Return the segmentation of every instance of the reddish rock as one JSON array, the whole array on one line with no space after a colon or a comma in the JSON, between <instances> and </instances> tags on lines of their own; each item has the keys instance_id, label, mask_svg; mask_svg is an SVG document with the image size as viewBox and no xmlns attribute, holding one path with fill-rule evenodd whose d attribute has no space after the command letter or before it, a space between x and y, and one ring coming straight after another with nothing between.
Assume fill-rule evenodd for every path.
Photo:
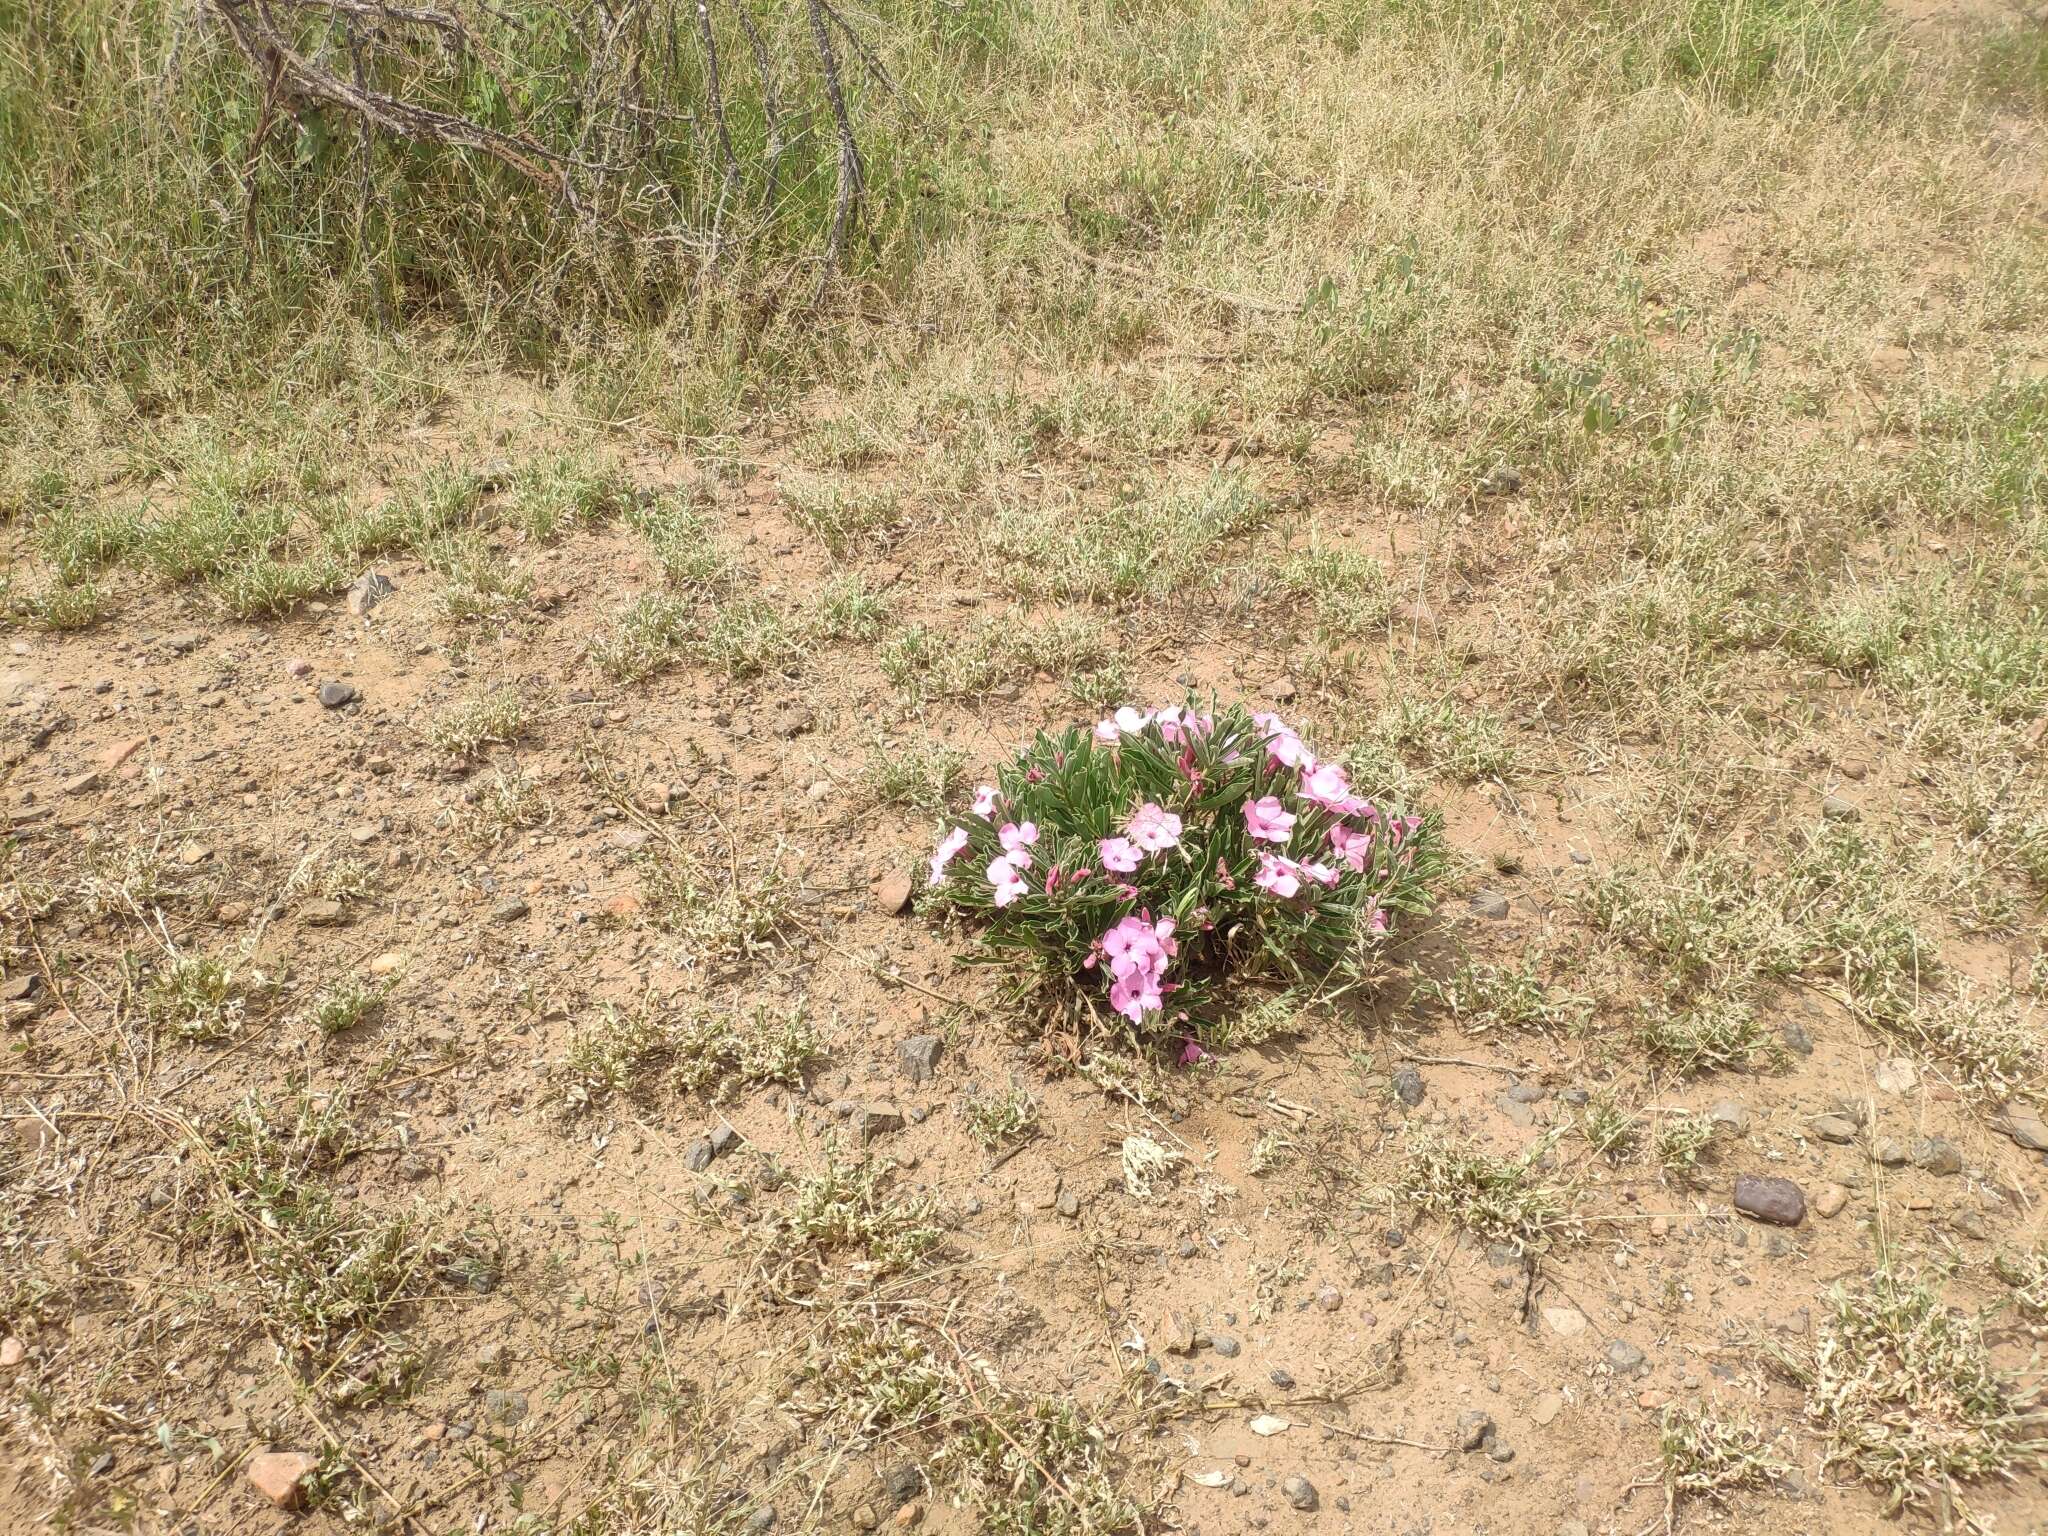
<instances>
[{"instance_id":1,"label":"reddish rock","mask_svg":"<svg viewBox=\"0 0 2048 1536\"><path fill-rule=\"evenodd\" d=\"M316 1457L302 1452L265 1452L252 1457L247 1468L248 1481L278 1509L302 1509L306 1499L306 1484L319 1465Z\"/></svg>"},{"instance_id":2,"label":"reddish rock","mask_svg":"<svg viewBox=\"0 0 2048 1536\"><path fill-rule=\"evenodd\" d=\"M0 1340L0 1369L12 1370L21 1364L27 1353L25 1342L16 1337L10 1336Z\"/></svg>"},{"instance_id":3,"label":"reddish rock","mask_svg":"<svg viewBox=\"0 0 2048 1536\"><path fill-rule=\"evenodd\" d=\"M908 909L911 904L913 887L909 876L900 872L893 872L874 882L872 889L877 907L884 915L897 915Z\"/></svg>"}]
</instances>

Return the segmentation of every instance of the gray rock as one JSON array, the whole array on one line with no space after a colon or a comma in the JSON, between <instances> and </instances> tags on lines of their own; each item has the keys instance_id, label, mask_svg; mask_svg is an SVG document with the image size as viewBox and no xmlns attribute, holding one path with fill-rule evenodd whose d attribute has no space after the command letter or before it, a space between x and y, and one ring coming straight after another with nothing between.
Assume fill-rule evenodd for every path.
<instances>
[{"instance_id":1,"label":"gray rock","mask_svg":"<svg viewBox=\"0 0 2048 1536\"><path fill-rule=\"evenodd\" d=\"M395 585L381 573L371 572L363 575L348 588L346 599L350 612L359 617L368 613L396 591Z\"/></svg>"},{"instance_id":2,"label":"gray rock","mask_svg":"<svg viewBox=\"0 0 2048 1536\"><path fill-rule=\"evenodd\" d=\"M943 1052L943 1042L940 1036L932 1034L920 1034L908 1038L898 1044L899 1062L906 1076L916 1085L931 1080Z\"/></svg>"},{"instance_id":3,"label":"gray rock","mask_svg":"<svg viewBox=\"0 0 2048 1536\"><path fill-rule=\"evenodd\" d=\"M530 910L529 903L522 898L514 897L498 904L491 910L494 921L503 922L515 921L527 915Z\"/></svg>"},{"instance_id":4,"label":"gray rock","mask_svg":"<svg viewBox=\"0 0 2048 1536\"><path fill-rule=\"evenodd\" d=\"M1615 1339L1606 1347L1605 1356L1609 1364L1618 1374L1629 1375L1638 1370L1645 1362L1645 1355L1640 1349L1622 1339Z\"/></svg>"},{"instance_id":5,"label":"gray rock","mask_svg":"<svg viewBox=\"0 0 2048 1536\"><path fill-rule=\"evenodd\" d=\"M714 1157L722 1157L739 1144L741 1138L735 1128L728 1122L723 1121L709 1133L708 1141Z\"/></svg>"},{"instance_id":6,"label":"gray rock","mask_svg":"<svg viewBox=\"0 0 2048 1536\"><path fill-rule=\"evenodd\" d=\"M1834 793L1823 797L1821 804L1821 813L1825 819L1838 822L1853 822L1860 819L1860 809L1854 802Z\"/></svg>"},{"instance_id":7,"label":"gray rock","mask_svg":"<svg viewBox=\"0 0 2048 1536\"><path fill-rule=\"evenodd\" d=\"M1398 1100L1407 1107L1415 1107L1421 1104L1425 1096L1425 1083L1419 1071L1414 1066L1403 1066L1394 1073L1392 1080L1392 1089Z\"/></svg>"},{"instance_id":8,"label":"gray rock","mask_svg":"<svg viewBox=\"0 0 2048 1536\"><path fill-rule=\"evenodd\" d=\"M1292 1474L1281 1483L1281 1494L1294 1510L1312 1512L1319 1508L1319 1495L1313 1484L1300 1474Z\"/></svg>"},{"instance_id":9,"label":"gray rock","mask_svg":"<svg viewBox=\"0 0 2048 1536\"><path fill-rule=\"evenodd\" d=\"M181 631L165 637L164 644L175 654L185 654L197 648L202 642L202 636L194 631Z\"/></svg>"},{"instance_id":10,"label":"gray rock","mask_svg":"<svg viewBox=\"0 0 2048 1536\"><path fill-rule=\"evenodd\" d=\"M1873 1155L1881 1165L1892 1168L1901 1167L1909 1162L1910 1156L1907 1148L1896 1139L1887 1137L1878 1140L1873 1148Z\"/></svg>"},{"instance_id":11,"label":"gray rock","mask_svg":"<svg viewBox=\"0 0 2048 1536\"><path fill-rule=\"evenodd\" d=\"M879 1104L859 1105L853 1112L853 1120L858 1140L864 1145L883 1135L900 1131L904 1124L903 1115L893 1107Z\"/></svg>"},{"instance_id":12,"label":"gray rock","mask_svg":"<svg viewBox=\"0 0 2048 1536\"><path fill-rule=\"evenodd\" d=\"M1455 1442L1462 1452L1478 1451L1495 1429L1495 1423L1487 1413L1477 1410L1471 1410L1461 1414L1457 1420Z\"/></svg>"},{"instance_id":13,"label":"gray rock","mask_svg":"<svg viewBox=\"0 0 2048 1536\"><path fill-rule=\"evenodd\" d=\"M1737 1135L1745 1134L1750 1124L1750 1113L1746 1106L1735 1100L1723 1100L1713 1105L1708 1112L1708 1120L1717 1127L1723 1127Z\"/></svg>"},{"instance_id":14,"label":"gray rock","mask_svg":"<svg viewBox=\"0 0 2048 1536\"><path fill-rule=\"evenodd\" d=\"M1056 1207L1061 1216L1071 1220L1078 1218L1080 1211L1080 1200L1073 1190L1062 1190L1057 1198Z\"/></svg>"},{"instance_id":15,"label":"gray rock","mask_svg":"<svg viewBox=\"0 0 2048 1536\"><path fill-rule=\"evenodd\" d=\"M1493 890L1483 890L1474 894L1470 901L1471 910L1479 917L1495 920L1507 918L1509 911L1508 898Z\"/></svg>"},{"instance_id":16,"label":"gray rock","mask_svg":"<svg viewBox=\"0 0 2048 1536\"><path fill-rule=\"evenodd\" d=\"M1857 1126L1844 1116L1828 1114L1815 1117L1810 1123L1810 1128L1815 1136L1824 1141L1836 1144L1849 1144L1855 1141Z\"/></svg>"},{"instance_id":17,"label":"gray rock","mask_svg":"<svg viewBox=\"0 0 2048 1536\"><path fill-rule=\"evenodd\" d=\"M1210 1347L1219 1356L1226 1359L1235 1358L1241 1353L1241 1347L1237 1339L1229 1335L1217 1334L1210 1337Z\"/></svg>"},{"instance_id":18,"label":"gray rock","mask_svg":"<svg viewBox=\"0 0 2048 1536\"><path fill-rule=\"evenodd\" d=\"M1733 1203L1737 1211L1759 1221L1782 1226L1797 1226L1804 1220L1806 1205L1804 1193L1795 1182L1780 1177L1741 1175L1735 1181Z\"/></svg>"},{"instance_id":19,"label":"gray rock","mask_svg":"<svg viewBox=\"0 0 2048 1536\"><path fill-rule=\"evenodd\" d=\"M1529 1128L1535 1123L1535 1114L1533 1108L1527 1103L1504 1094L1498 1097L1496 1101L1498 1107L1508 1120L1518 1128Z\"/></svg>"},{"instance_id":20,"label":"gray rock","mask_svg":"<svg viewBox=\"0 0 2048 1536\"><path fill-rule=\"evenodd\" d=\"M1952 1176L1960 1173L1963 1165L1960 1151L1953 1143L1941 1138L1916 1140L1912 1148L1912 1159L1916 1166L1938 1176Z\"/></svg>"},{"instance_id":21,"label":"gray rock","mask_svg":"<svg viewBox=\"0 0 2048 1536\"><path fill-rule=\"evenodd\" d=\"M710 1167L717 1157L710 1137L698 1137L690 1142L685 1150L685 1162L689 1170L694 1173L705 1173Z\"/></svg>"},{"instance_id":22,"label":"gray rock","mask_svg":"<svg viewBox=\"0 0 2048 1536\"><path fill-rule=\"evenodd\" d=\"M329 709L340 709L359 698L358 692L352 685L341 681L329 681L322 684L318 691L318 698L321 705Z\"/></svg>"},{"instance_id":23,"label":"gray rock","mask_svg":"<svg viewBox=\"0 0 2048 1536\"><path fill-rule=\"evenodd\" d=\"M1514 1460L1515 1452L1508 1443L1499 1437L1497 1430L1488 1433L1483 1447L1487 1456L1493 1463L1504 1464Z\"/></svg>"},{"instance_id":24,"label":"gray rock","mask_svg":"<svg viewBox=\"0 0 2048 1536\"><path fill-rule=\"evenodd\" d=\"M1804 1027L1796 1021L1786 1020L1779 1025L1780 1036L1787 1049L1793 1053L1802 1057L1812 1055L1814 1048L1813 1041Z\"/></svg>"},{"instance_id":25,"label":"gray rock","mask_svg":"<svg viewBox=\"0 0 2048 1536\"><path fill-rule=\"evenodd\" d=\"M1276 1367L1269 1371L1269 1381L1275 1386L1283 1390L1290 1390L1296 1386L1296 1380L1292 1374L1283 1368Z\"/></svg>"},{"instance_id":26,"label":"gray rock","mask_svg":"<svg viewBox=\"0 0 2048 1536\"><path fill-rule=\"evenodd\" d=\"M923 1491L924 1481L918 1465L912 1463L900 1463L884 1471L882 1479L885 1492L894 1505L901 1505L916 1497Z\"/></svg>"},{"instance_id":27,"label":"gray rock","mask_svg":"<svg viewBox=\"0 0 2048 1536\"><path fill-rule=\"evenodd\" d=\"M485 1412L487 1417L497 1423L508 1425L517 1423L527 1415L529 1406L525 1393L503 1389L492 1389L485 1394Z\"/></svg>"},{"instance_id":28,"label":"gray rock","mask_svg":"<svg viewBox=\"0 0 2048 1536\"><path fill-rule=\"evenodd\" d=\"M1993 1126L2024 1149L2034 1151L2048 1151L2048 1125L2037 1112L2017 1104L2008 1104Z\"/></svg>"},{"instance_id":29,"label":"gray rock","mask_svg":"<svg viewBox=\"0 0 2048 1536\"><path fill-rule=\"evenodd\" d=\"M1539 1085L1527 1083L1515 1082L1506 1091L1507 1096L1515 1101L1527 1104L1539 1103L1547 1097L1547 1091Z\"/></svg>"},{"instance_id":30,"label":"gray rock","mask_svg":"<svg viewBox=\"0 0 2048 1536\"><path fill-rule=\"evenodd\" d=\"M772 1530L777 1521L777 1511L771 1506L764 1506L753 1511L745 1523L746 1531L758 1534Z\"/></svg>"}]
</instances>

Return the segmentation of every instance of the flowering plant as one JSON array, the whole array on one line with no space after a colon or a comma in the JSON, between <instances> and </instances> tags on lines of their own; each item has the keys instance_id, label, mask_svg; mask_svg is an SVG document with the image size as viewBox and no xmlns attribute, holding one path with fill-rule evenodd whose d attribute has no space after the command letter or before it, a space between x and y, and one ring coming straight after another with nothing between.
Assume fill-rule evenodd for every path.
<instances>
[{"instance_id":1,"label":"flowering plant","mask_svg":"<svg viewBox=\"0 0 2048 1536\"><path fill-rule=\"evenodd\" d=\"M1292 982L1337 971L1356 977L1397 912L1427 910L1429 883L1442 864L1437 822L1381 806L1354 789L1341 765L1321 759L1283 720L1236 705L1205 714L1192 704L1147 712L1126 706L1092 728L1041 735L949 824L928 861L926 908L983 919L989 956L1034 956L1145 1031L1200 1035L1200 1011L1227 976L1271 976Z\"/></svg>"}]
</instances>

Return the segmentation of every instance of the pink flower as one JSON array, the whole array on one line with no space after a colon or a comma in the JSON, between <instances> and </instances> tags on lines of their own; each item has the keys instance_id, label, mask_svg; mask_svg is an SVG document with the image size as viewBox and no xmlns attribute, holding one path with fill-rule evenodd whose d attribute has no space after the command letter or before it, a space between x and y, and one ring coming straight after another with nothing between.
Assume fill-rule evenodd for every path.
<instances>
[{"instance_id":1,"label":"pink flower","mask_svg":"<svg viewBox=\"0 0 2048 1536\"><path fill-rule=\"evenodd\" d=\"M1191 1038L1185 1038L1179 1057L1179 1064L1183 1066L1195 1065L1209 1058L1209 1053L1197 1042Z\"/></svg>"},{"instance_id":2,"label":"pink flower","mask_svg":"<svg viewBox=\"0 0 2048 1536\"><path fill-rule=\"evenodd\" d=\"M986 874L992 888L992 901L997 908L1006 907L1027 894L1027 887L1008 858L998 857L987 866Z\"/></svg>"},{"instance_id":3,"label":"pink flower","mask_svg":"<svg viewBox=\"0 0 2048 1536\"><path fill-rule=\"evenodd\" d=\"M1356 872L1363 872L1372 857L1375 839L1371 832L1358 832L1341 823L1330 828L1329 839L1334 851L1350 869Z\"/></svg>"},{"instance_id":4,"label":"pink flower","mask_svg":"<svg viewBox=\"0 0 2048 1536\"><path fill-rule=\"evenodd\" d=\"M1020 867L1028 867L1033 861L1028 849L1038 841L1038 830L1033 822L1027 821L1020 826L1015 824L1005 824L999 831L999 839L1007 857L1012 863Z\"/></svg>"},{"instance_id":5,"label":"pink flower","mask_svg":"<svg viewBox=\"0 0 2048 1536\"><path fill-rule=\"evenodd\" d=\"M1098 850L1104 869L1118 873L1127 873L1137 869L1143 856L1140 850L1125 837L1116 837L1099 840Z\"/></svg>"},{"instance_id":6,"label":"pink flower","mask_svg":"<svg viewBox=\"0 0 2048 1536\"><path fill-rule=\"evenodd\" d=\"M1301 869L1293 860L1261 852L1260 866L1253 883L1260 889L1278 898L1291 898L1299 894Z\"/></svg>"},{"instance_id":7,"label":"pink flower","mask_svg":"<svg viewBox=\"0 0 2048 1536\"><path fill-rule=\"evenodd\" d=\"M1255 840L1285 845L1288 841L1297 817L1286 810L1278 798L1270 795L1245 804L1243 812L1249 836Z\"/></svg>"},{"instance_id":8,"label":"pink flower","mask_svg":"<svg viewBox=\"0 0 2048 1536\"><path fill-rule=\"evenodd\" d=\"M1374 933L1384 933L1388 931L1389 923L1386 911L1374 903L1371 910L1370 926Z\"/></svg>"},{"instance_id":9,"label":"pink flower","mask_svg":"<svg viewBox=\"0 0 2048 1536\"><path fill-rule=\"evenodd\" d=\"M944 881L947 864L967 845L969 837L965 828L955 828L941 839L929 861L930 873L929 884L935 886Z\"/></svg>"},{"instance_id":10,"label":"pink flower","mask_svg":"<svg viewBox=\"0 0 2048 1536\"><path fill-rule=\"evenodd\" d=\"M1339 876L1336 870L1324 864L1313 862L1300 862L1297 867L1302 877L1326 888L1333 887L1337 884Z\"/></svg>"},{"instance_id":11,"label":"pink flower","mask_svg":"<svg viewBox=\"0 0 2048 1536\"><path fill-rule=\"evenodd\" d=\"M1125 917L1105 933L1098 942L1113 977L1109 993L1111 1006L1135 1023L1140 1022L1144 1013L1163 1009L1163 992L1169 989L1163 978L1167 963L1178 950L1172 938L1175 925L1170 918L1152 922L1143 914Z\"/></svg>"},{"instance_id":12,"label":"pink flower","mask_svg":"<svg viewBox=\"0 0 2048 1536\"><path fill-rule=\"evenodd\" d=\"M1114 713L1113 720L1119 732L1126 735L1140 733L1155 717L1149 712L1142 712L1131 706L1122 706Z\"/></svg>"},{"instance_id":13,"label":"pink flower","mask_svg":"<svg viewBox=\"0 0 2048 1536\"><path fill-rule=\"evenodd\" d=\"M1182 832L1182 823L1179 817L1148 801L1140 806L1127 823L1125 829L1131 841L1148 853L1162 852L1177 846Z\"/></svg>"},{"instance_id":14,"label":"pink flower","mask_svg":"<svg viewBox=\"0 0 2048 1536\"><path fill-rule=\"evenodd\" d=\"M1174 706L1159 710L1155 718L1163 740L1170 744L1179 741L1191 742L1214 731L1213 717L1199 715Z\"/></svg>"},{"instance_id":15,"label":"pink flower","mask_svg":"<svg viewBox=\"0 0 2048 1536\"><path fill-rule=\"evenodd\" d=\"M991 819L998 802L998 790L993 786L983 785L977 787L971 809L973 814L983 820Z\"/></svg>"},{"instance_id":16,"label":"pink flower","mask_svg":"<svg viewBox=\"0 0 2048 1536\"><path fill-rule=\"evenodd\" d=\"M1342 768L1335 764L1318 764L1302 774L1299 790L1303 798L1339 814L1350 814L1364 805L1351 795L1348 779Z\"/></svg>"},{"instance_id":17,"label":"pink flower","mask_svg":"<svg viewBox=\"0 0 2048 1536\"><path fill-rule=\"evenodd\" d=\"M1262 713L1253 715L1254 722L1265 735L1270 760L1304 771L1312 770L1316 764L1315 758L1298 735L1275 715Z\"/></svg>"},{"instance_id":18,"label":"pink flower","mask_svg":"<svg viewBox=\"0 0 2048 1536\"><path fill-rule=\"evenodd\" d=\"M1120 739L1121 733L1114 719L1106 718L1097 723L1093 731L1094 739L1100 744L1115 745Z\"/></svg>"}]
</instances>

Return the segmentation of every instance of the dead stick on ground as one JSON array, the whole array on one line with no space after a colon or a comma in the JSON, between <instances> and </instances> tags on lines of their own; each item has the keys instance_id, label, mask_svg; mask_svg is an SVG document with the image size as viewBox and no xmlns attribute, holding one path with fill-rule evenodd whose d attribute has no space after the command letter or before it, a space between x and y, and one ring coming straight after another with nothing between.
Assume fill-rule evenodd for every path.
<instances>
[{"instance_id":1,"label":"dead stick on ground","mask_svg":"<svg viewBox=\"0 0 2048 1536\"><path fill-rule=\"evenodd\" d=\"M1404 1446L1441 1454L1457 1454L1454 1447L1428 1444L1394 1436L1382 1436L1356 1430L1326 1421L1311 1420L1306 1422L1316 1427L1361 1441L1371 1443Z\"/></svg>"},{"instance_id":2,"label":"dead stick on ground","mask_svg":"<svg viewBox=\"0 0 2048 1536\"><path fill-rule=\"evenodd\" d=\"M1430 1056L1403 1054L1398 1059L1406 1063L1421 1065L1460 1066L1497 1072L1512 1076L1520 1076L1521 1068L1460 1057Z\"/></svg>"}]
</instances>

